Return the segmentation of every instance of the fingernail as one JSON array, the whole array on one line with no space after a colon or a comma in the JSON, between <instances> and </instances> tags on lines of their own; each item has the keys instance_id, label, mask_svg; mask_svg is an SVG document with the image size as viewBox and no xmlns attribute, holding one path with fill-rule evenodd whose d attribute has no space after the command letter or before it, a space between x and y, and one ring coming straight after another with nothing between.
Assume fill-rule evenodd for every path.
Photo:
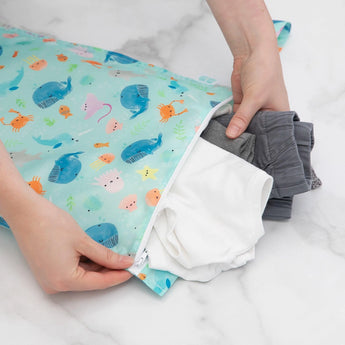
<instances>
[{"instance_id":1,"label":"fingernail","mask_svg":"<svg viewBox=\"0 0 345 345\"><path fill-rule=\"evenodd\" d=\"M235 125L231 125L226 131L226 135L231 138L236 138L240 133L240 128Z\"/></svg>"},{"instance_id":2,"label":"fingernail","mask_svg":"<svg viewBox=\"0 0 345 345\"><path fill-rule=\"evenodd\" d=\"M123 264L128 265L132 265L134 262L134 258L133 258L129 256L121 256L120 258L120 262Z\"/></svg>"}]
</instances>

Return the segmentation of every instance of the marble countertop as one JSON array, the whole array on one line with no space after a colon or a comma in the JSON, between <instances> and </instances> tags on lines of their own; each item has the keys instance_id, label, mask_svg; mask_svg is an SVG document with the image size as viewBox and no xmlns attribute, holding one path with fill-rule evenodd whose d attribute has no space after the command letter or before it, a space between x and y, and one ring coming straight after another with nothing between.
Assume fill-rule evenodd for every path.
<instances>
[{"instance_id":1,"label":"marble countertop","mask_svg":"<svg viewBox=\"0 0 345 345\"><path fill-rule=\"evenodd\" d=\"M197 345L222 344L289 345L345 345L345 157L344 150L345 116L345 71L344 22L345 4L344 0L335 0L331 3L318 0L312 2L267 0L267 5L274 19L284 19L292 22L291 36L281 56L292 109L297 111L302 120L314 122L316 142L313 152L313 166L324 184L320 189L295 197L292 219L285 222L265 222L266 233L257 246L255 260L241 268L224 273L209 283L195 283L178 280L173 288L162 298L158 297L136 279L132 279L123 285L102 291L70 293L48 296L41 291L21 254L11 233L7 231L0 231L0 343L6 345L73 345L82 344L117 345L176 344ZM231 54L211 13L203 0L137 0L132 2L123 0L57 0L53 1L31 0L0 0L0 22L40 33L49 34L61 39L118 51L196 79L203 75L215 78L220 84L229 85L232 62Z\"/></svg>"}]
</instances>

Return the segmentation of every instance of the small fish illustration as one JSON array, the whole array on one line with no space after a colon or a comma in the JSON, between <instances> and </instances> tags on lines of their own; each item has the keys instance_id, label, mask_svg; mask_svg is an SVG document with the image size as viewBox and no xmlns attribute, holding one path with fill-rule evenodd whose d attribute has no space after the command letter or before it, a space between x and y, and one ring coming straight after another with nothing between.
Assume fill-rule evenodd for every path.
<instances>
[{"instance_id":1,"label":"small fish illustration","mask_svg":"<svg viewBox=\"0 0 345 345\"><path fill-rule=\"evenodd\" d=\"M82 165L79 159L79 155L84 152L76 152L74 153L70 153L62 155L59 159L55 161L55 164L48 177L48 181L60 184L66 184L72 182L78 175L81 169Z\"/></svg>"},{"instance_id":2,"label":"small fish illustration","mask_svg":"<svg viewBox=\"0 0 345 345\"><path fill-rule=\"evenodd\" d=\"M0 70L4 68L5 66L4 65L0 65Z\"/></svg>"},{"instance_id":3,"label":"small fish illustration","mask_svg":"<svg viewBox=\"0 0 345 345\"><path fill-rule=\"evenodd\" d=\"M108 248L112 248L118 244L118 232L115 226L111 223L103 223L92 226L85 230L85 233L91 237L94 240L99 243Z\"/></svg>"},{"instance_id":4,"label":"small fish illustration","mask_svg":"<svg viewBox=\"0 0 345 345\"><path fill-rule=\"evenodd\" d=\"M147 139L137 141L131 144L124 149L121 155L122 160L126 162L127 163L131 164L145 157L146 155L151 154L159 148L162 144L162 134L160 133L157 138Z\"/></svg>"},{"instance_id":5,"label":"small fish illustration","mask_svg":"<svg viewBox=\"0 0 345 345\"><path fill-rule=\"evenodd\" d=\"M111 153L105 153L98 157L98 159L92 163L90 165L91 168L97 171L103 167L104 166L111 163L115 158L115 155Z\"/></svg>"},{"instance_id":6,"label":"small fish illustration","mask_svg":"<svg viewBox=\"0 0 345 345\"><path fill-rule=\"evenodd\" d=\"M67 61L68 59L68 57L63 54L58 54L57 56L56 54L58 61L63 62Z\"/></svg>"},{"instance_id":7,"label":"small fish illustration","mask_svg":"<svg viewBox=\"0 0 345 345\"><path fill-rule=\"evenodd\" d=\"M113 118L108 121L108 122L105 129L106 133L109 134L116 131L117 130L121 130L123 128L123 124L118 122L115 118Z\"/></svg>"},{"instance_id":8,"label":"small fish illustration","mask_svg":"<svg viewBox=\"0 0 345 345\"><path fill-rule=\"evenodd\" d=\"M148 206L156 206L161 197L161 194L158 188L153 188L155 189L152 189L146 193L145 200Z\"/></svg>"},{"instance_id":9,"label":"small fish illustration","mask_svg":"<svg viewBox=\"0 0 345 345\"><path fill-rule=\"evenodd\" d=\"M121 209L127 210L130 212L131 212L137 209L137 195L135 194L131 194L126 197L120 202L119 207Z\"/></svg>"},{"instance_id":10,"label":"small fish illustration","mask_svg":"<svg viewBox=\"0 0 345 345\"><path fill-rule=\"evenodd\" d=\"M36 176L33 177L33 178L28 184L35 192L41 195L44 195L46 191L44 191L42 185L40 181L40 177Z\"/></svg>"},{"instance_id":11,"label":"small fish illustration","mask_svg":"<svg viewBox=\"0 0 345 345\"><path fill-rule=\"evenodd\" d=\"M43 39L44 44L45 43L52 42L56 42L56 39L52 38L47 38Z\"/></svg>"},{"instance_id":12,"label":"small fish illustration","mask_svg":"<svg viewBox=\"0 0 345 345\"><path fill-rule=\"evenodd\" d=\"M93 66L100 69L101 67L99 66L102 66L102 63L96 62L98 61L88 60L80 60L83 62L88 63Z\"/></svg>"},{"instance_id":13,"label":"small fish illustration","mask_svg":"<svg viewBox=\"0 0 345 345\"><path fill-rule=\"evenodd\" d=\"M70 113L70 109L69 107L65 105L61 105L59 108L59 113L67 119L68 117L74 115Z\"/></svg>"},{"instance_id":14,"label":"small fish illustration","mask_svg":"<svg viewBox=\"0 0 345 345\"><path fill-rule=\"evenodd\" d=\"M29 115L25 116L18 112L12 109L10 109L9 112L16 113L18 116L12 120L9 124L4 123L4 117L2 117L0 118L0 122L4 125L8 125L12 126L12 131L15 132L19 132L21 128L23 128L29 121L33 121L34 118L33 115Z\"/></svg>"},{"instance_id":15,"label":"small fish illustration","mask_svg":"<svg viewBox=\"0 0 345 345\"><path fill-rule=\"evenodd\" d=\"M18 51L15 51L12 56L12 58L14 58L18 56Z\"/></svg>"},{"instance_id":16,"label":"small fish illustration","mask_svg":"<svg viewBox=\"0 0 345 345\"><path fill-rule=\"evenodd\" d=\"M107 143L95 143L93 146L96 148L109 147L109 142L105 142Z\"/></svg>"}]
</instances>

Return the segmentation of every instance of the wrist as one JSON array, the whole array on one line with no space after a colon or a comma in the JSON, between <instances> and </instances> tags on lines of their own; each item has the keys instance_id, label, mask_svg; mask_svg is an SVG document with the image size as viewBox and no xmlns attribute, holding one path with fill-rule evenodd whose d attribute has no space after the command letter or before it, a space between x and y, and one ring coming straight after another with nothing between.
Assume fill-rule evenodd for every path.
<instances>
[{"instance_id":1,"label":"wrist","mask_svg":"<svg viewBox=\"0 0 345 345\"><path fill-rule=\"evenodd\" d=\"M259 48L267 50L278 50L276 37L273 23L265 4L263 0L208 0L209 5L221 29L234 57L249 56L255 50Z\"/></svg>"}]
</instances>

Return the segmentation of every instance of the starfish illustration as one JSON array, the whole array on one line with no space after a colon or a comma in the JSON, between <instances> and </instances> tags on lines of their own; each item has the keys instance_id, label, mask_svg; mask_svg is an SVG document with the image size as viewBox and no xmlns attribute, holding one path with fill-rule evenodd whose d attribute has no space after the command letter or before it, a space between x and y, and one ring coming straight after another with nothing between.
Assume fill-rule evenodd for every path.
<instances>
[{"instance_id":1,"label":"starfish illustration","mask_svg":"<svg viewBox=\"0 0 345 345\"><path fill-rule=\"evenodd\" d=\"M150 178L155 180L156 178L156 176L154 174L160 169L152 169L148 166L146 165L145 164L144 169L135 171L138 173L142 176L142 180L144 181Z\"/></svg>"}]
</instances>

